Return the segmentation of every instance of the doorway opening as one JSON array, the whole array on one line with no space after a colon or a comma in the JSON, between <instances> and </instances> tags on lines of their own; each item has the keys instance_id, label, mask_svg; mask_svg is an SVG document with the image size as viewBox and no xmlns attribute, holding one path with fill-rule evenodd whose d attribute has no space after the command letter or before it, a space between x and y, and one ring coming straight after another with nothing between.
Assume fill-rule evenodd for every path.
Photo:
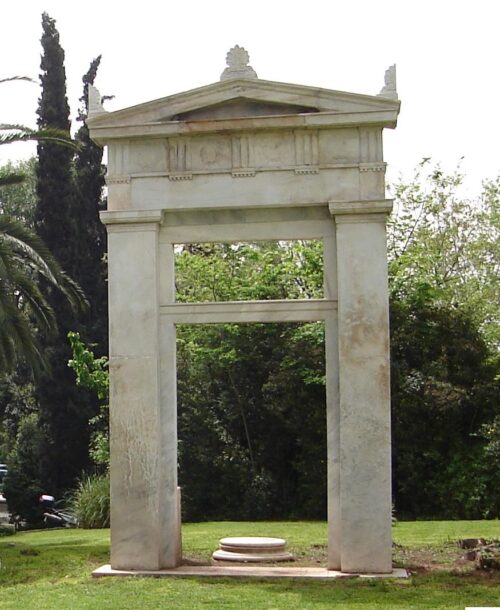
<instances>
[{"instance_id":1,"label":"doorway opening","mask_svg":"<svg viewBox=\"0 0 500 610\"><path fill-rule=\"evenodd\" d=\"M182 521L309 519L326 519L327 499L327 460L324 322L302 323L232 324L177 324L177 381L179 484L182 489Z\"/></svg>"}]
</instances>

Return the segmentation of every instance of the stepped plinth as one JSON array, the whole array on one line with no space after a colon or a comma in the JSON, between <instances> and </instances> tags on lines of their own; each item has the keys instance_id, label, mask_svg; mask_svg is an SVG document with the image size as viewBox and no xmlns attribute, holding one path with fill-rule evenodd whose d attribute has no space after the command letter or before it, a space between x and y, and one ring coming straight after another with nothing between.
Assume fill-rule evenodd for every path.
<instances>
[{"instance_id":1,"label":"stepped plinth","mask_svg":"<svg viewBox=\"0 0 500 610\"><path fill-rule=\"evenodd\" d=\"M294 559L293 555L286 550L286 540L280 538L258 537L232 537L221 539L219 543L219 549L213 553L212 558L219 561L246 562L258 563L263 562L270 562L289 561Z\"/></svg>"}]
</instances>

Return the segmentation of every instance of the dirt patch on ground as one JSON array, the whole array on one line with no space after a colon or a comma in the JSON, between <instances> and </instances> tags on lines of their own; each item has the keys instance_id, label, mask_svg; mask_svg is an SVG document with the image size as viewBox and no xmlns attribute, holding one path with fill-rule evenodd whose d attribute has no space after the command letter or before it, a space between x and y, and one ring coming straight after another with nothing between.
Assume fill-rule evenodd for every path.
<instances>
[{"instance_id":1,"label":"dirt patch on ground","mask_svg":"<svg viewBox=\"0 0 500 610\"><path fill-rule=\"evenodd\" d=\"M393 543L393 561L394 567L401 567L415 573L436 572L452 572L458 574L474 573L484 571L478 569L477 563L471 555L470 551L461 547L459 541L451 541L441 545L414 547L409 547ZM308 566L327 567L327 545L320 545L313 545L306 550L299 551L291 549L294 553L297 565ZM500 578L500 572L496 570L483 570L493 573L494 577Z\"/></svg>"},{"instance_id":2,"label":"dirt patch on ground","mask_svg":"<svg viewBox=\"0 0 500 610\"><path fill-rule=\"evenodd\" d=\"M459 542L450 542L439 546L428 546L419 548L411 547L395 544L393 546L393 559L395 567L403 567L414 573L435 572L451 572L457 574L477 573L482 571L496 573L496 577L500 577L500 572L493 570L480 570L477 563L467 550L461 547Z\"/></svg>"},{"instance_id":3,"label":"dirt patch on ground","mask_svg":"<svg viewBox=\"0 0 500 610\"><path fill-rule=\"evenodd\" d=\"M397 544L393 544L393 566L404 568L415 574L447 572L457 574L476 574L487 571L479 570L475 561L467 558L467 551L460 547L459 543L451 541L438 546L408 547ZM294 555L294 562L277 563L273 565L292 565L298 567L327 567L327 546L323 544L315 544L306 549L302 548L298 549L288 548ZM191 555L184 558L184 562L189 565L249 565L232 562L222 562ZM500 579L500 571L488 571L493 579Z\"/></svg>"}]
</instances>

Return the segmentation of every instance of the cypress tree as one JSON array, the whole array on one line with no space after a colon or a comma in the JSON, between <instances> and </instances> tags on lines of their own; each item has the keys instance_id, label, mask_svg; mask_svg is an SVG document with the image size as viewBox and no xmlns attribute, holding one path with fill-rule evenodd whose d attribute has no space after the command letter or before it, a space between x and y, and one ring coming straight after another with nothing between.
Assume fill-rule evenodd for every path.
<instances>
[{"instance_id":1,"label":"cypress tree","mask_svg":"<svg viewBox=\"0 0 500 610\"><path fill-rule=\"evenodd\" d=\"M76 196L78 200L78 224L81 242L88 244L79 254L79 268L78 281L87 295L90 305L89 312L85 320L87 336L94 345L94 351L99 354L106 354L108 334L107 321L107 270L104 259L107 248L107 236L105 228L99 218L99 211L106 208L103 198L103 190L105 183L105 169L102 163L103 149L92 142L87 125L85 123L88 113L88 86L93 85L101 60L101 55L91 62L88 72L82 77L83 89L77 120L82 123L75 137L80 145L75 160Z\"/></svg>"},{"instance_id":2,"label":"cypress tree","mask_svg":"<svg viewBox=\"0 0 500 610\"><path fill-rule=\"evenodd\" d=\"M75 260L73 235L76 229L72 213L74 206L74 188L72 176L73 152L70 148L49 142L39 142L37 148L38 157L37 178L37 187L38 203L36 217L37 231L67 272L73 277L74 268L69 268L68 263ZM70 135L69 107L66 92L66 77L64 65L64 52L60 44L55 22L47 13L43 13L42 18L43 34L41 40L43 51L40 76L42 91L38 107L38 125L39 129L56 128L66 131Z\"/></svg>"},{"instance_id":3,"label":"cypress tree","mask_svg":"<svg viewBox=\"0 0 500 610\"><path fill-rule=\"evenodd\" d=\"M97 413L96 400L76 387L74 375L67 365L71 352L67 338L68 331L77 330L88 341L88 337L82 326L82 322L70 309L61 296L46 287L49 300L56 313L59 328L58 337L43 337L44 350L51 367L51 372L42 375L37 381L37 392L40 408L40 421L46 436L46 448L41 458L43 481L51 492L58 495L74 485L76 479L89 464L88 447L89 438L88 419ZM74 153L71 149L55 144L43 142L38 145L37 196L36 227L40 235L66 272L79 283L82 277L81 256L90 245L81 239L86 233L82 230L78 196L74 178ZM70 132L69 107L66 94L66 83L63 51L54 19L44 12L42 16L42 42L41 79L42 91L38 108L38 124L39 128L54 127Z\"/></svg>"}]
</instances>

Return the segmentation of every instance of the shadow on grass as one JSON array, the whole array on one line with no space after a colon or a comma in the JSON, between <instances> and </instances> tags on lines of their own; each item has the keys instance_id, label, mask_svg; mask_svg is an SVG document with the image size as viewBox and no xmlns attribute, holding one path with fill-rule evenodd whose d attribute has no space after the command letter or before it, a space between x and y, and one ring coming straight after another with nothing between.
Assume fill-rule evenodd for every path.
<instances>
[{"instance_id":1,"label":"shadow on grass","mask_svg":"<svg viewBox=\"0 0 500 610\"><path fill-rule=\"evenodd\" d=\"M479 573L463 576L444 572L438 575L432 574L415 575L411 580L362 580L357 578L328 581L281 580L277 581L240 581L228 579L211 580L208 582L198 579L198 585L216 590L222 585L227 594L231 589L236 593L241 590L242 583L253 590L257 599L272 599L274 607L287 607L287 600L293 600L292 607L306 608L315 607L329 607L329 604L343 604L342 608L358 607L375 608L411 608L419 609L460 607L464 600L485 603L498 602L498 578L495 574ZM380 599L380 606L375 600Z\"/></svg>"}]
</instances>

